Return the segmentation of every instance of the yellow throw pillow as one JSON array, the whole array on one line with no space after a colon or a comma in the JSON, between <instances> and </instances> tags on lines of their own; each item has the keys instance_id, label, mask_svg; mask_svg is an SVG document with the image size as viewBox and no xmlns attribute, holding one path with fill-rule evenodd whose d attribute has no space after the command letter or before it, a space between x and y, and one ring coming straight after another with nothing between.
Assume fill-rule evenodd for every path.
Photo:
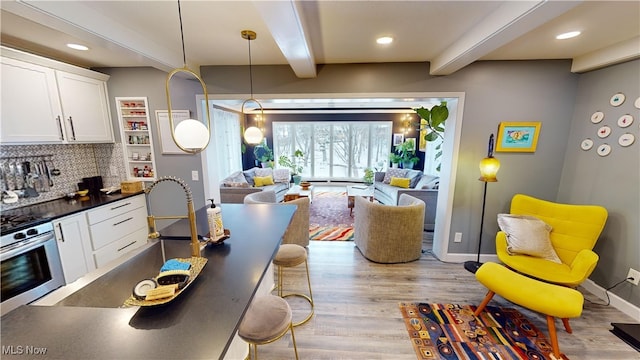
<instances>
[{"instance_id":1,"label":"yellow throw pillow","mask_svg":"<svg viewBox=\"0 0 640 360\"><path fill-rule=\"evenodd\" d=\"M404 188L409 188L410 182L410 178L403 178L391 177L390 184L392 186L394 186Z\"/></svg>"},{"instance_id":2,"label":"yellow throw pillow","mask_svg":"<svg viewBox=\"0 0 640 360\"><path fill-rule=\"evenodd\" d=\"M259 176L254 177L254 182L256 187L260 187L270 185L274 185L273 177L269 175L270 176L258 177Z\"/></svg>"}]
</instances>

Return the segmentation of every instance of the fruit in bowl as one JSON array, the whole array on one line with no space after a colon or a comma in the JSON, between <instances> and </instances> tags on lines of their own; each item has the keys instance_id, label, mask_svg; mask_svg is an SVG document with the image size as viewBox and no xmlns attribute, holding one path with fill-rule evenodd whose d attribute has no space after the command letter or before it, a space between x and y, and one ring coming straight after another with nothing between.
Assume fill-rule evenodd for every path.
<instances>
[{"instance_id":1,"label":"fruit in bowl","mask_svg":"<svg viewBox=\"0 0 640 360\"><path fill-rule=\"evenodd\" d=\"M82 197L82 196L86 196L88 194L89 190L88 190L84 189L86 190L81 190L77 191L77 194Z\"/></svg>"}]
</instances>

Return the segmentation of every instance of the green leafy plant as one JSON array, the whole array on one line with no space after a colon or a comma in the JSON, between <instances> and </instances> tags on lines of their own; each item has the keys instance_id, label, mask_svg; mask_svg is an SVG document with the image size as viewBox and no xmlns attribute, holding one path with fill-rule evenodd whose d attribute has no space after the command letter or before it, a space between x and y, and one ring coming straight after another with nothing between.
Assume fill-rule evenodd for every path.
<instances>
[{"instance_id":1,"label":"green leafy plant","mask_svg":"<svg viewBox=\"0 0 640 360\"><path fill-rule=\"evenodd\" d=\"M423 107L413 109L423 121L421 121L421 129L426 128L426 135L423 137L426 141L430 142L444 139L444 125L449 115L446 101L442 101L440 105L434 105L430 110ZM438 160L442 155L441 143L436 146L436 153L433 159ZM441 164L439 162L436 168L439 172Z\"/></svg>"},{"instance_id":2,"label":"green leafy plant","mask_svg":"<svg viewBox=\"0 0 640 360\"><path fill-rule=\"evenodd\" d=\"M415 154L415 143L413 140L409 140L402 143L403 144L396 145L395 150L396 148L396 153L399 157L401 163L410 163L414 164L418 162L419 158Z\"/></svg>"},{"instance_id":3,"label":"green leafy plant","mask_svg":"<svg viewBox=\"0 0 640 360\"><path fill-rule=\"evenodd\" d=\"M394 152L393 152L389 154L389 159L392 164L397 164L401 162L401 158L399 155Z\"/></svg>"},{"instance_id":4,"label":"green leafy plant","mask_svg":"<svg viewBox=\"0 0 640 360\"><path fill-rule=\"evenodd\" d=\"M304 154L300 149L296 149L291 159L288 155L281 155L278 160L278 164L284 167L287 167L291 169L292 175L298 175L302 173L303 169L302 162L304 158Z\"/></svg>"},{"instance_id":5,"label":"green leafy plant","mask_svg":"<svg viewBox=\"0 0 640 360\"><path fill-rule=\"evenodd\" d=\"M257 160L262 163L269 163L274 161L274 157L273 152L269 147L265 139L263 142L255 146L253 151L256 159ZM272 168L272 163L271 166Z\"/></svg>"},{"instance_id":6,"label":"green leafy plant","mask_svg":"<svg viewBox=\"0 0 640 360\"><path fill-rule=\"evenodd\" d=\"M364 171L364 175L363 179L364 183L369 185L374 183L374 171L370 168L366 168Z\"/></svg>"}]
</instances>

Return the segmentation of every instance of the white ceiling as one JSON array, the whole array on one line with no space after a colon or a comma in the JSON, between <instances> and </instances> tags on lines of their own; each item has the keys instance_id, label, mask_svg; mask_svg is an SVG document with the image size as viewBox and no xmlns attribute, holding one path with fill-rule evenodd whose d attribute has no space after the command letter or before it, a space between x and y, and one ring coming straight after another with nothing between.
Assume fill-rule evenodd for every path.
<instances>
[{"instance_id":1,"label":"white ceiling","mask_svg":"<svg viewBox=\"0 0 640 360\"><path fill-rule=\"evenodd\" d=\"M257 31L257 39L251 42L251 59L253 64L289 64L298 77L315 77L317 64L429 61L431 75L448 75L477 60L573 59L572 72L583 72L640 57L640 1L383 1L347 0L205 1L181 0L181 6L188 67L196 70L203 65L248 65L248 41L241 38L240 32L245 29ZM6 45L84 67L125 67L150 66L166 71L184 66L180 36L177 1L27 1L1 0L1 42ZM583 35L569 40L555 40L556 34L579 29ZM80 52L64 47L69 41L89 46L90 52ZM384 34L396 39L391 45L378 46L374 40Z\"/></svg>"}]
</instances>

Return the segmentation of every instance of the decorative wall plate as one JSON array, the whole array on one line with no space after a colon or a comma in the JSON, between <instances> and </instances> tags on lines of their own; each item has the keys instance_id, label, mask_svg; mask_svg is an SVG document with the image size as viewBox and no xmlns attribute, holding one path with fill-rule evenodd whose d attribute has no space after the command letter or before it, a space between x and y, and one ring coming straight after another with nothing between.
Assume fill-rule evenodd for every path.
<instances>
[{"instance_id":1,"label":"decorative wall plate","mask_svg":"<svg viewBox=\"0 0 640 360\"><path fill-rule=\"evenodd\" d=\"M627 147L633 144L635 140L635 136L633 134L629 133L625 133L620 136L618 140L619 145L623 147Z\"/></svg>"},{"instance_id":2,"label":"decorative wall plate","mask_svg":"<svg viewBox=\"0 0 640 360\"><path fill-rule=\"evenodd\" d=\"M615 106L615 107L619 106L624 102L626 97L625 96L623 93L617 93L613 95L610 100L610 105Z\"/></svg>"},{"instance_id":3,"label":"decorative wall plate","mask_svg":"<svg viewBox=\"0 0 640 360\"><path fill-rule=\"evenodd\" d=\"M581 145L581 149L586 151L591 149L595 143L589 138L582 140L580 147Z\"/></svg>"},{"instance_id":4,"label":"decorative wall plate","mask_svg":"<svg viewBox=\"0 0 640 360\"><path fill-rule=\"evenodd\" d=\"M601 144L597 149L598 156L599 155L603 157L609 155L609 154L611 151L611 146L607 144Z\"/></svg>"},{"instance_id":5,"label":"decorative wall plate","mask_svg":"<svg viewBox=\"0 0 640 360\"><path fill-rule=\"evenodd\" d=\"M629 126L633 123L634 119L632 115L628 114L624 114L626 115L622 115L618 120L617 123L619 127L625 128Z\"/></svg>"},{"instance_id":6,"label":"decorative wall plate","mask_svg":"<svg viewBox=\"0 0 640 360\"><path fill-rule=\"evenodd\" d=\"M640 109L640 97L639 97L635 100L634 105L635 107L639 109Z\"/></svg>"},{"instance_id":7,"label":"decorative wall plate","mask_svg":"<svg viewBox=\"0 0 640 360\"><path fill-rule=\"evenodd\" d=\"M596 111L598 112L594 112L591 116L591 122L595 124L600 123L604 118L604 113L600 111Z\"/></svg>"},{"instance_id":8,"label":"decorative wall plate","mask_svg":"<svg viewBox=\"0 0 640 360\"><path fill-rule=\"evenodd\" d=\"M610 135L611 131L611 128L608 126L606 125L599 128L597 133L598 137L603 138L605 138Z\"/></svg>"}]
</instances>

